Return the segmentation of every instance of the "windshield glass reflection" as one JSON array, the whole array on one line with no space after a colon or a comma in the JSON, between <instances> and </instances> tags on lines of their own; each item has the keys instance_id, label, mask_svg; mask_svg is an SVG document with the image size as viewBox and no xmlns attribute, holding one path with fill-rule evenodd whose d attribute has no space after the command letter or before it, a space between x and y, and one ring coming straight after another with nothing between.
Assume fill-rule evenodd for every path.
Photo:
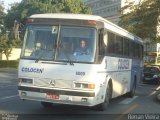
<instances>
[{"instance_id":1,"label":"windshield glass reflection","mask_svg":"<svg viewBox=\"0 0 160 120\"><path fill-rule=\"evenodd\" d=\"M96 39L96 29L92 28L84 27L61 26L28 26L28 27L26 31L24 42L24 46L21 57L24 58L28 59L43 60L61 61L80 62L94 62L95 58L96 42L95 37Z\"/></svg>"}]
</instances>

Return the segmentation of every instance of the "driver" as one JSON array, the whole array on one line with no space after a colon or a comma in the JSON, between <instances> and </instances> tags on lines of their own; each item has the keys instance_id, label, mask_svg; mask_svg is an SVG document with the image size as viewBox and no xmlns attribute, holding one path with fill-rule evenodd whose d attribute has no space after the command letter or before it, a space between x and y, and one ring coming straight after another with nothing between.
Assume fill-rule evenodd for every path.
<instances>
[{"instance_id":1,"label":"driver","mask_svg":"<svg viewBox=\"0 0 160 120\"><path fill-rule=\"evenodd\" d=\"M90 51L86 45L86 41L85 40L81 40L80 45L80 47L75 50L74 55L86 55L90 54Z\"/></svg>"}]
</instances>

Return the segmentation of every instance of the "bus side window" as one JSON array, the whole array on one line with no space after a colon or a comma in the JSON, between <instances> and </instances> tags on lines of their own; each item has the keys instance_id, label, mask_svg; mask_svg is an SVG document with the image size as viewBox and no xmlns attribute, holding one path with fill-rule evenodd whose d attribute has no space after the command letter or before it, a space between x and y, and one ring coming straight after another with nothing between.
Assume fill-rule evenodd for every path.
<instances>
[{"instance_id":1,"label":"bus side window","mask_svg":"<svg viewBox=\"0 0 160 120\"><path fill-rule=\"evenodd\" d=\"M129 56L132 58L134 58L134 42L130 41L129 42Z\"/></svg>"},{"instance_id":2,"label":"bus side window","mask_svg":"<svg viewBox=\"0 0 160 120\"><path fill-rule=\"evenodd\" d=\"M115 53L118 55L123 55L123 37L122 37L118 35L116 35L115 39L116 37L115 42L115 46L114 44L115 49Z\"/></svg>"},{"instance_id":3,"label":"bus side window","mask_svg":"<svg viewBox=\"0 0 160 120\"><path fill-rule=\"evenodd\" d=\"M104 40L104 36L105 32L104 34L104 29L100 29L99 32L99 54L100 56L104 56L105 54L105 47Z\"/></svg>"},{"instance_id":4,"label":"bus side window","mask_svg":"<svg viewBox=\"0 0 160 120\"><path fill-rule=\"evenodd\" d=\"M139 58L139 45L137 43L133 43L135 44L134 52L135 56L134 54L135 58Z\"/></svg>"},{"instance_id":5,"label":"bus side window","mask_svg":"<svg viewBox=\"0 0 160 120\"><path fill-rule=\"evenodd\" d=\"M144 56L143 51L144 49L142 45L140 45L140 58L143 59L143 54Z\"/></svg>"},{"instance_id":6,"label":"bus side window","mask_svg":"<svg viewBox=\"0 0 160 120\"><path fill-rule=\"evenodd\" d=\"M105 32L104 37L104 43L105 55L107 55L107 51L108 43L108 32Z\"/></svg>"},{"instance_id":7,"label":"bus side window","mask_svg":"<svg viewBox=\"0 0 160 120\"><path fill-rule=\"evenodd\" d=\"M123 48L123 52L124 56L127 56L128 58L129 54L129 40L126 38L124 38L124 40L123 45L124 43Z\"/></svg>"},{"instance_id":8,"label":"bus side window","mask_svg":"<svg viewBox=\"0 0 160 120\"><path fill-rule=\"evenodd\" d=\"M109 32L108 33L108 42L107 49L107 53L112 54L116 53L115 52L115 48L114 50L115 46L115 35L113 33Z\"/></svg>"}]
</instances>

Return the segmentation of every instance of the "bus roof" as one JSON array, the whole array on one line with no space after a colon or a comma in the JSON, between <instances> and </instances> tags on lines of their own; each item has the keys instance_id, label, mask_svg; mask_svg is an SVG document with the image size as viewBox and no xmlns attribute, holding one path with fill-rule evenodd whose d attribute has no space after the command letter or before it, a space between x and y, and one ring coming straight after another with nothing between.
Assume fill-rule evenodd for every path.
<instances>
[{"instance_id":1,"label":"bus roof","mask_svg":"<svg viewBox=\"0 0 160 120\"><path fill-rule=\"evenodd\" d=\"M63 13L47 13L45 14L36 14L29 17L30 18L44 18L48 19L46 18L65 19L70 19L85 20L94 20L104 22L106 27L108 28L112 31L119 34L126 35L133 40L139 41L139 42L143 43L142 39L139 37L135 35L120 27L107 20L102 17L95 15L83 14L79 14ZM116 31L113 31L114 30Z\"/></svg>"},{"instance_id":2,"label":"bus roof","mask_svg":"<svg viewBox=\"0 0 160 120\"><path fill-rule=\"evenodd\" d=\"M64 13L49 13L47 14L36 14L29 17L32 18L51 18L66 19L73 19L88 20L95 20L100 21L98 20L105 19L99 16L94 15L82 14L78 14Z\"/></svg>"}]
</instances>

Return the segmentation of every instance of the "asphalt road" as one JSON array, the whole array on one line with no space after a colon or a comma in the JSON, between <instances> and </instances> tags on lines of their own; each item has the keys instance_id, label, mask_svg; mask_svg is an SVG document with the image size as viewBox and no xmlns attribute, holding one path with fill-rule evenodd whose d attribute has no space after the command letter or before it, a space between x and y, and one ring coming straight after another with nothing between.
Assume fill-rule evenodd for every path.
<instances>
[{"instance_id":1,"label":"asphalt road","mask_svg":"<svg viewBox=\"0 0 160 120\"><path fill-rule=\"evenodd\" d=\"M155 99L156 92L158 91L159 87L158 85L144 84L140 84L137 88L135 97L131 98L127 98L126 96L122 96L111 100L111 102L106 111L98 111L94 108L83 107L79 106L59 105L53 105L52 107L48 108L43 108L40 102L34 101L24 101L20 99L18 95L17 84L17 70L13 69L1 69L0 72L0 120L8 120L6 119L13 120L22 120L20 119L27 120L34 119L38 120L49 119L49 120L54 119L61 120L59 119L72 120L78 119L83 120L89 120L93 119L98 120L134 120L134 118L138 119L142 118L147 119L152 118L153 120L160 119L160 102Z\"/></svg>"}]
</instances>

